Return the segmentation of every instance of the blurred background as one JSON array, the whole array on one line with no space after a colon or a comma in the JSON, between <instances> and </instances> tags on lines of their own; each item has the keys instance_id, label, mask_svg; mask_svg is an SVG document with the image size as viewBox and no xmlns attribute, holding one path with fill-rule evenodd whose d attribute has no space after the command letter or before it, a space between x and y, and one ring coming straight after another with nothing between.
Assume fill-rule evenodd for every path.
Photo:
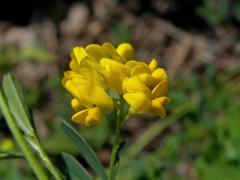
<instances>
[{"instance_id":1,"label":"blurred background","mask_svg":"<svg viewBox=\"0 0 240 180\"><path fill-rule=\"evenodd\" d=\"M23 1L12 0L0 2L0 81L4 73L11 72L22 85L26 101L33 115L38 133L47 152L54 158L57 153L64 151L73 154L84 166L88 167L76 148L61 130L59 117L70 119L72 112L69 106L70 97L62 87L60 83L64 70L68 69L68 65L70 58L70 52L74 46L84 46L90 43L102 43L107 41L116 45L122 42L130 42L135 48L137 57L142 60L148 62L153 58L158 59L160 65L166 69L170 77L170 92L171 102L167 107L167 118L160 120L156 116L131 117L123 129L123 135L126 141L122 154L119 170L119 179L130 180L160 179L219 180L236 180L240 179L240 86L240 0L107 0L77 1L73 0ZM79 131L96 151L98 156L106 166L109 161L114 129L112 123L105 120L98 125L88 128L80 127ZM0 179L7 180L35 179L25 160L0 160ZM18 149L0 112L0 150Z\"/></svg>"}]
</instances>

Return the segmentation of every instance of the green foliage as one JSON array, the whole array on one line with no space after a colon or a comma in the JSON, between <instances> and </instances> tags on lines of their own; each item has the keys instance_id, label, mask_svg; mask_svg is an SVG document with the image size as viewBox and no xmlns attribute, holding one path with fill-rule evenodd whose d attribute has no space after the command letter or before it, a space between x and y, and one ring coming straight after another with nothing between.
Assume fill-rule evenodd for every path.
<instances>
[{"instance_id":1,"label":"green foliage","mask_svg":"<svg viewBox=\"0 0 240 180\"><path fill-rule=\"evenodd\" d=\"M39 163L34 155L34 154L30 148L29 144L26 142L25 138L20 129L22 128L20 127L18 127L18 125L12 114L9 109L7 101L10 99L6 100L3 94L1 88L0 91L0 104L1 110L5 118L7 124L10 130L19 146L28 162L30 166L34 172L37 177L44 180L47 179L47 176ZM17 88L16 87L13 83L13 89ZM4 89L7 89L9 87L4 87ZM21 97L17 97L17 100L21 99L19 98ZM27 131L27 129L25 133L27 133L29 132ZM27 134L28 136L29 137L30 137L29 134ZM13 98L12 101L15 101ZM21 108L22 110L25 108ZM7 85L5 86L8 86L8 82Z\"/></svg>"},{"instance_id":2,"label":"green foliage","mask_svg":"<svg viewBox=\"0 0 240 180\"><path fill-rule=\"evenodd\" d=\"M28 169L26 169L25 165L26 164L21 162L21 169L20 171L17 167L19 163L18 161L16 164L16 160L14 161L6 160L4 160L0 162L0 178L4 180L33 180L37 179L33 177L31 173L30 173Z\"/></svg>"},{"instance_id":3,"label":"green foliage","mask_svg":"<svg viewBox=\"0 0 240 180\"><path fill-rule=\"evenodd\" d=\"M20 53L20 59L29 59L33 60L32 59L37 61L41 63L48 63L53 62L54 57L53 54L52 54L45 50L39 47L35 46L28 46L30 47L23 48Z\"/></svg>"},{"instance_id":4,"label":"green foliage","mask_svg":"<svg viewBox=\"0 0 240 180\"><path fill-rule=\"evenodd\" d=\"M17 56L17 52L15 47L11 45L0 45L0 71L8 70L11 67L16 63L15 57Z\"/></svg>"},{"instance_id":5,"label":"green foliage","mask_svg":"<svg viewBox=\"0 0 240 180\"><path fill-rule=\"evenodd\" d=\"M94 149L98 149L100 148L106 143L113 132L111 127L112 125L108 118L104 118L101 123L96 126L86 127L81 128L81 133L86 140Z\"/></svg>"},{"instance_id":6,"label":"green foliage","mask_svg":"<svg viewBox=\"0 0 240 180\"><path fill-rule=\"evenodd\" d=\"M4 93L6 97L8 104L13 115L16 120L16 121L23 132L30 136L33 136L33 131L34 131L32 127L29 118L30 120L30 115L24 102L22 92L20 88L16 83L10 74L8 74L4 76L3 81L3 87Z\"/></svg>"},{"instance_id":7,"label":"green foliage","mask_svg":"<svg viewBox=\"0 0 240 180\"><path fill-rule=\"evenodd\" d=\"M27 105L27 107L32 108L34 108L38 106L39 104L40 95L40 91L39 88L38 88L34 86L31 86L33 87L27 89L23 89L24 94L24 98Z\"/></svg>"},{"instance_id":8,"label":"green foliage","mask_svg":"<svg viewBox=\"0 0 240 180\"><path fill-rule=\"evenodd\" d=\"M231 72L219 75L214 67L209 66L204 74L200 77L193 75L186 80L179 78L172 82L170 89L175 89L170 95L172 100L168 107L169 114L165 120L156 121L151 127L146 129L136 141L136 143L127 146L121 156L118 179L164 179L168 178L173 179L180 179L185 177L185 175L179 176L178 171L179 165L190 162L190 166L200 179L212 179L214 176L220 180L224 180L230 178L234 180L240 178L238 171L240 159L240 135L238 130L240 113L239 111L240 103L236 83L232 83L233 77L237 77L234 69L234 75L229 76ZM69 141L65 134L59 130L44 141L44 146L47 151L54 154L63 151L79 155L79 150L85 159L88 151L81 138L79 139L78 132L67 125L68 133L70 139L75 139L74 142ZM100 148L107 143L112 132L111 125L108 121L104 120L100 125L87 128L80 128L81 133L96 149ZM163 133L168 132L163 138L158 145L154 145L155 149L151 151L144 150ZM61 93L61 88L56 81L56 77L47 88L56 88ZM68 158L66 166L79 166L75 160ZM176 124L180 130L174 131L168 128ZM67 172L74 175L80 172L72 171ZM66 171L65 173L60 169L61 173L66 177ZM14 93L10 98L16 100L14 97ZM14 83L11 78L7 81ZM14 90L8 90L7 94ZM5 173L3 177L8 177ZM16 102L15 106L20 104ZM81 149L85 146L85 150Z\"/></svg>"},{"instance_id":9,"label":"green foliage","mask_svg":"<svg viewBox=\"0 0 240 180\"><path fill-rule=\"evenodd\" d=\"M76 130L71 127L66 121L62 121L62 126L64 130L69 137L79 149L85 159L92 168L101 179L106 180L107 178L107 176L104 168L98 159L96 155L91 148Z\"/></svg>"},{"instance_id":10,"label":"green foliage","mask_svg":"<svg viewBox=\"0 0 240 180\"><path fill-rule=\"evenodd\" d=\"M23 158L23 155L21 153L13 151L0 151L0 160L10 159Z\"/></svg>"},{"instance_id":11,"label":"green foliage","mask_svg":"<svg viewBox=\"0 0 240 180\"><path fill-rule=\"evenodd\" d=\"M79 151L77 147L76 147L72 141L69 141L69 139L66 135L63 130L58 128L58 130L56 131L50 136L42 142L44 148L48 153L52 154L56 154L62 152L67 152L74 155L79 155Z\"/></svg>"},{"instance_id":12,"label":"green foliage","mask_svg":"<svg viewBox=\"0 0 240 180\"><path fill-rule=\"evenodd\" d=\"M202 6L201 6L197 9L197 13L204 18L211 24L219 24L225 22L227 18L229 6L229 1L227 0L204 0L204 2Z\"/></svg>"},{"instance_id":13,"label":"green foliage","mask_svg":"<svg viewBox=\"0 0 240 180\"><path fill-rule=\"evenodd\" d=\"M64 177L71 180L76 179L91 179L86 170L71 156L65 153L60 154L58 160L58 164L59 170L63 173L61 176L55 166L50 160L45 152L42 147L36 133L33 128L34 124L28 112L25 104L23 98L21 89L17 85L11 74L6 74L3 79L3 87L6 101L0 90L0 106L8 124L13 135L20 147L24 155L27 159L31 167L34 171L36 175L39 179L47 179L47 176L39 163L36 158L33 154L34 151L38 153L38 158L42 159L42 163L49 171L56 180L60 180ZM83 138L70 125L63 121L63 129L69 136L77 146L83 156L92 168L103 180L108 179L104 168L93 151ZM20 158L21 156L12 152L0 152L0 159ZM65 169L62 168L64 165ZM32 149L28 146L30 145Z\"/></svg>"},{"instance_id":14,"label":"green foliage","mask_svg":"<svg viewBox=\"0 0 240 180\"><path fill-rule=\"evenodd\" d=\"M80 179L85 180L90 180L92 179L88 173L81 164L79 164L77 160L72 156L66 153L62 153L58 156L57 161L58 166L62 173L65 177L66 180L76 180Z\"/></svg>"},{"instance_id":15,"label":"green foliage","mask_svg":"<svg viewBox=\"0 0 240 180\"><path fill-rule=\"evenodd\" d=\"M240 135L239 130L240 104L238 76L239 72L239 67L225 72L218 72L213 66L208 66L205 73L201 74L193 74L185 78L177 78L171 82L170 92L171 102L167 107L168 115L165 119L154 122L139 134L135 143L131 144L127 143L126 147L121 155L118 179L186 179L191 172L196 175L198 179L208 180L209 179L217 179L221 180L230 179L240 179L239 171L240 155ZM36 135L33 126L32 120L22 99L21 93L14 80L8 74L3 80L5 96L11 108L11 112L27 144L30 143L35 155L45 164L44 158L39 156L39 152L46 152L53 155L60 152L67 152L72 154L76 157L80 155L84 157L88 151L82 140L74 129L67 127L69 138L54 123L49 128L51 133L47 138L42 141L43 146L35 139L29 139L28 135L32 133ZM112 123L104 119L99 125L86 128L79 128L81 134L91 146L97 149L108 146L109 140L113 132ZM12 158L7 160L2 160L0 164L0 177L8 180L17 179L35 179L29 169L25 168L26 173L22 173L22 166L15 165L20 156L11 152L0 152L0 158ZM67 103L71 99L63 90L60 84L61 74L56 74L47 81L43 87L45 91L52 90L59 95L59 100L52 106L56 116L62 116L68 119L72 113ZM78 166L82 166L72 156L64 154L60 159L55 158L57 167L66 179L70 179L70 177L82 176L85 171ZM24 95L28 100L30 107L35 107L38 98L40 90L34 87L31 91L25 91ZM178 169L182 167L189 167L188 172L181 174ZM15 57L15 50L9 47L5 50L13 53L9 57ZM11 63L3 65L6 60L0 61L0 67L12 65ZM77 138L76 142L69 141L69 139ZM63 167L58 164L58 159L62 163ZM104 169L100 163L99 169ZM94 168L100 174L100 170ZM82 169L76 172L76 168ZM85 146L85 150L81 149Z\"/></svg>"},{"instance_id":16,"label":"green foliage","mask_svg":"<svg viewBox=\"0 0 240 180\"><path fill-rule=\"evenodd\" d=\"M235 6L233 8L234 13L235 11L235 17L240 23L240 2L238 1L237 1Z\"/></svg>"},{"instance_id":17,"label":"green foliage","mask_svg":"<svg viewBox=\"0 0 240 180\"><path fill-rule=\"evenodd\" d=\"M208 23L212 25L216 25L228 22L228 21L231 15L231 18L239 22L240 22L240 2L238 1L219 0L204 0L202 5L197 8L196 10L197 14L198 14L204 18Z\"/></svg>"},{"instance_id":18,"label":"green foliage","mask_svg":"<svg viewBox=\"0 0 240 180\"><path fill-rule=\"evenodd\" d=\"M42 63L49 63L53 62L54 58L54 55L51 53L40 47L32 45L33 46L29 46L22 48L18 48L15 46L11 44L4 44L0 45L0 71L2 72L6 72L12 68L14 66L22 62L30 60L36 61Z\"/></svg>"},{"instance_id":19,"label":"green foliage","mask_svg":"<svg viewBox=\"0 0 240 180\"><path fill-rule=\"evenodd\" d=\"M209 163L204 161L202 161L199 159L196 163L197 168L198 168L201 179L207 180L218 179L222 180L226 180L230 179L235 180L239 179L240 177L238 170L239 170L239 165L235 165L228 162L224 161L224 159L216 159L213 163Z\"/></svg>"}]
</instances>

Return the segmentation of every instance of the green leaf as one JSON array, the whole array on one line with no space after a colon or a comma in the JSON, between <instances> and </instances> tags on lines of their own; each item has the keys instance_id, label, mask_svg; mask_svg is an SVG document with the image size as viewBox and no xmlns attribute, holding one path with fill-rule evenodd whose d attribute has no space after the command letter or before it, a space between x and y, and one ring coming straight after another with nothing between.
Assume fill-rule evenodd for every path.
<instances>
[{"instance_id":1,"label":"green leaf","mask_svg":"<svg viewBox=\"0 0 240 180\"><path fill-rule=\"evenodd\" d=\"M6 74L3 78L3 87L4 93L6 97L10 110L16 121L19 127L25 134L32 136L34 131L29 120L30 118L29 111L28 113L27 108L23 100L22 89L21 91L20 87L14 79L10 74Z\"/></svg>"},{"instance_id":2,"label":"green leaf","mask_svg":"<svg viewBox=\"0 0 240 180\"><path fill-rule=\"evenodd\" d=\"M78 180L80 179L85 180L89 180L93 179L91 177L85 169L74 157L69 154L65 153L62 153L58 155L57 160L57 164L60 170L67 180Z\"/></svg>"},{"instance_id":3,"label":"green leaf","mask_svg":"<svg viewBox=\"0 0 240 180\"><path fill-rule=\"evenodd\" d=\"M103 166L100 162L96 155L91 148L76 130L69 124L65 121L63 119L62 124L63 129L69 137L79 149L85 159L92 168L101 179L106 180L107 178L107 176L105 170Z\"/></svg>"},{"instance_id":4,"label":"green leaf","mask_svg":"<svg viewBox=\"0 0 240 180\"><path fill-rule=\"evenodd\" d=\"M0 160L11 159L22 158L23 156L21 153L13 151L8 152L6 151L0 151Z\"/></svg>"},{"instance_id":5,"label":"green leaf","mask_svg":"<svg viewBox=\"0 0 240 180\"><path fill-rule=\"evenodd\" d=\"M49 63L53 62L54 58L54 55L49 52L46 50L40 47L34 46L30 46L23 48L20 53L19 55L22 60L28 59L32 59L41 63Z\"/></svg>"}]
</instances>

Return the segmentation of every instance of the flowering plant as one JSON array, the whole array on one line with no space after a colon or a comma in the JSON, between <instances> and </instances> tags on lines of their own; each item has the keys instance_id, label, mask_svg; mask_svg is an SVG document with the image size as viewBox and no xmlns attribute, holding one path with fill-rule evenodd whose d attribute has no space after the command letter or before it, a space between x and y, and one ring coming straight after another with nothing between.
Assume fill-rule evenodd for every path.
<instances>
[{"instance_id":1,"label":"flowering plant","mask_svg":"<svg viewBox=\"0 0 240 180\"><path fill-rule=\"evenodd\" d=\"M71 106L76 112L72 117L73 121L79 124L88 126L97 123L101 121L103 112L113 109L115 103L119 103L120 99L123 98L122 100L130 106L130 112L141 114L151 112L155 113L161 117L165 116L164 106L168 103L169 99L167 96L168 90L168 80L167 75L164 69L158 67L158 62L154 59L148 64L135 60L135 56L133 48L130 44L124 43L119 45L116 49L109 43L105 43L101 46L96 44L89 45L85 48L81 47L75 47L71 53L70 70L65 72L62 82L63 86L70 92L73 98L71 102ZM111 96L114 92L117 96Z\"/></svg>"},{"instance_id":2,"label":"flowering plant","mask_svg":"<svg viewBox=\"0 0 240 180\"><path fill-rule=\"evenodd\" d=\"M121 134L121 129L129 116L132 114L141 114L152 113L158 115L161 119L166 115L165 106L169 101L168 92L168 77L164 69L159 67L157 59L152 59L149 64L137 60L132 46L127 43L122 43L116 49L111 43L105 43L101 45L95 44L91 44L85 47L75 47L71 53L70 70L65 72L62 81L62 86L72 95L71 106L75 112L72 116L72 121L80 125L89 126L99 123L103 120L103 116L112 113L115 126L115 134L110 163L107 174L104 168L90 147L77 131L66 121L63 121L63 128L77 146L87 162L101 179L107 179L112 180L116 178L119 161L119 151L122 147ZM92 179L86 170L70 155L62 152L56 163L53 163L43 149L33 126L31 117L22 98L21 91L10 74L4 76L3 81L3 94L0 90L0 105L2 112L11 131L24 155L38 178L39 179L48 179L51 175L55 179ZM38 160L38 158L42 160L42 163L51 174L47 174ZM63 169L63 164L69 170Z\"/></svg>"}]
</instances>

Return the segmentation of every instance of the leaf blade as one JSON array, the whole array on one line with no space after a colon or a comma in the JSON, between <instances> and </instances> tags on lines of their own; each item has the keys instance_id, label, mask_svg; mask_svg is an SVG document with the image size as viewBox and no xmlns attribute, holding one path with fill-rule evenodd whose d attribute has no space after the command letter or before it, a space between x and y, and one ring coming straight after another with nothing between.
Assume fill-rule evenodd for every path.
<instances>
[{"instance_id":1,"label":"leaf blade","mask_svg":"<svg viewBox=\"0 0 240 180\"><path fill-rule=\"evenodd\" d=\"M30 120L30 116L26 106L23 100L22 91L20 87L19 87L14 79L10 74L6 74L3 78L3 87L4 95L6 96L7 102L9 106L11 112L18 125L25 134L32 136L34 131L32 127L29 118Z\"/></svg>"},{"instance_id":2,"label":"leaf blade","mask_svg":"<svg viewBox=\"0 0 240 180\"><path fill-rule=\"evenodd\" d=\"M85 159L92 168L101 179L105 180L107 179L107 175L103 166L100 162L96 155L80 134L69 124L65 121L63 119L62 123L62 127L63 129L69 137L75 144L79 149Z\"/></svg>"},{"instance_id":3,"label":"leaf blade","mask_svg":"<svg viewBox=\"0 0 240 180\"><path fill-rule=\"evenodd\" d=\"M66 176L66 179L73 180L80 179L78 178L85 180L92 180L92 178L85 169L72 155L65 153L60 153L57 158L57 163L59 166L59 170L64 174L62 175Z\"/></svg>"},{"instance_id":4,"label":"leaf blade","mask_svg":"<svg viewBox=\"0 0 240 180\"><path fill-rule=\"evenodd\" d=\"M24 157L22 153L17 152L13 151L0 151L0 160L13 159L19 158L23 158Z\"/></svg>"}]
</instances>

